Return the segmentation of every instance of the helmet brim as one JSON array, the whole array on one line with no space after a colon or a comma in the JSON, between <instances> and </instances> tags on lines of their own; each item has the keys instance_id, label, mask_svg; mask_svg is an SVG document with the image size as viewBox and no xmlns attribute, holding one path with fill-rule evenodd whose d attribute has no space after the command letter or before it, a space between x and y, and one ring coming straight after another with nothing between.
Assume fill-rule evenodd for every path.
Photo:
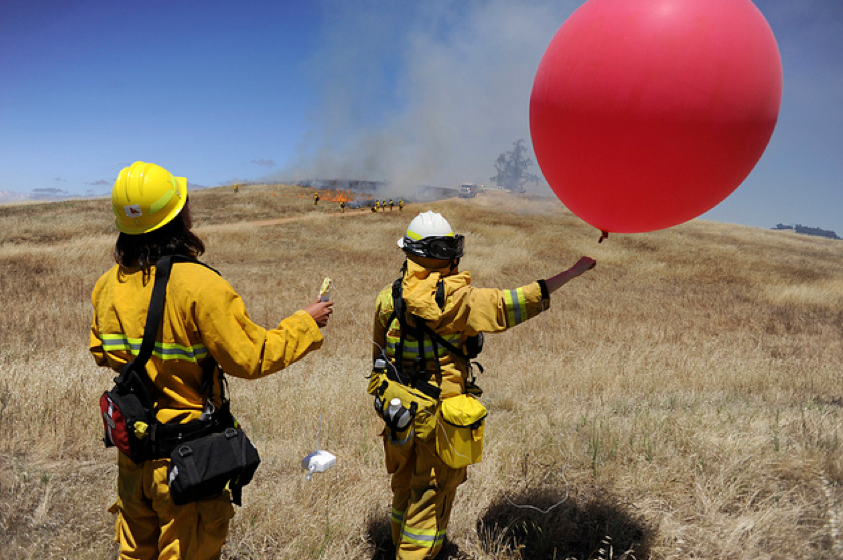
<instances>
[{"instance_id":1,"label":"helmet brim","mask_svg":"<svg viewBox=\"0 0 843 560\"><path fill-rule=\"evenodd\" d=\"M146 230L144 233L148 233L159 229L172 221L180 214L187 202L187 181L186 177L174 177L177 184L177 193L178 199L177 203L160 223L151 228Z\"/></svg>"}]
</instances>

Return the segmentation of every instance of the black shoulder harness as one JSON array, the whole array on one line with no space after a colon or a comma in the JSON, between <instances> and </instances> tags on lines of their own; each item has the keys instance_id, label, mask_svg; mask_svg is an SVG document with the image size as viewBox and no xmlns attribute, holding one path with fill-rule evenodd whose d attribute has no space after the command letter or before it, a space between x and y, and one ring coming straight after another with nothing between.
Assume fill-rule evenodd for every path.
<instances>
[{"instance_id":1,"label":"black shoulder harness","mask_svg":"<svg viewBox=\"0 0 843 560\"><path fill-rule=\"evenodd\" d=\"M439 346L443 347L453 355L465 361L471 369L473 359L482 351L483 341L482 332L466 341L467 352L450 343L437 333L420 317L413 315L412 325L409 321L402 289L403 275L392 283L393 312L390 316L386 326L387 330L397 317L400 328L400 334L395 353L395 362L397 381L417 388L427 393L426 386L436 390L436 398L438 398L438 389L427 382L432 374L436 376L437 382L441 384L441 372L439 364ZM409 333L419 344L420 352L413 362L413 368L409 373L403 370L403 351L406 338ZM427 371L424 355L424 336L429 338L433 346L435 369L432 373ZM444 309L446 301L444 289L444 283L440 280L436 288L435 300L440 309ZM483 369L480 364L476 364L482 373Z\"/></svg>"}]
</instances>

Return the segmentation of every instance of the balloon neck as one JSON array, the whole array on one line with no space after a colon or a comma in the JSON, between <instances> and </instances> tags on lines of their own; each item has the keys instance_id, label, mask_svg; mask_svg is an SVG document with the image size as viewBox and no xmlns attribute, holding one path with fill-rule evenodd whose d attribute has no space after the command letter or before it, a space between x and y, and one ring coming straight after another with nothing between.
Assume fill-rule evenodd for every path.
<instances>
[{"instance_id":1,"label":"balloon neck","mask_svg":"<svg viewBox=\"0 0 843 560\"><path fill-rule=\"evenodd\" d=\"M601 230L601 237L599 238L598 243L602 243L603 241L604 240L608 238L609 234L610 233L604 230Z\"/></svg>"}]
</instances>

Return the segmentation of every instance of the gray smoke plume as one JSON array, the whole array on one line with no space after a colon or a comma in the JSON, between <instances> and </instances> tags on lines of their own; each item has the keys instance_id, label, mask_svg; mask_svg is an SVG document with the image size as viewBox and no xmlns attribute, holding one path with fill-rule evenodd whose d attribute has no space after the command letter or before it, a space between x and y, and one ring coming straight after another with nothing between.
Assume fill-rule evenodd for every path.
<instances>
[{"instance_id":1,"label":"gray smoke plume","mask_svg":"<svg viewBox=\"0 0 843 560\"><path fill-rule=\"evenodd\" d=\"M360 2L325 2L321 45L309 68L323 98L318 111L311 116L312 130L302 143L296 162L278 174L291 180L336 178L387 181L393 193L409 193L421 185L456 186L463 182L490 183L496 157L521 137L529 143L529 99L536 68L553 35L581 1L433 1L417 2L364 1Z\"/></svg>"}]
</instances>

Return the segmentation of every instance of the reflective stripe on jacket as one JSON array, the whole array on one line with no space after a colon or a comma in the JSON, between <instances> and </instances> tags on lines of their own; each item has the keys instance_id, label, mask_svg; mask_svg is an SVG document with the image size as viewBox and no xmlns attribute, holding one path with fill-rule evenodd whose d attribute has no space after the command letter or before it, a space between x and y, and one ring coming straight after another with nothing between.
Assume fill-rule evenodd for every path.
<instances>
[{"instance_id":1,"label":"reflective stripe on jacket","mask_svg":"<svg viewBox=\"0 0 843 560\"><path fill-rule=\"evenodd\" d=\"M241 378L259 378L281 370L322 345L322 335L313 318L302 310L285 319L274 329L264 329L250 320L243 301L227 281L205 266L189 263L175 263L169 280L162 322L153 352L145 369L157 389L159 413L158 417L162 422L191 420L201 415L207 393L202 392L202 365L212 356L228 375ZM90 350L97 364L119 371L125 363L137 355L143 335L154 279L154 267L146 274L139 268L127 268L116 265L97 281L92 294L94 313L90 333ZM214 393L219 405L220 388L217 383Z\"/></svg>"},{"instance_id":2,"label":"reflective stripe on jacket","mask_svg":"<svg viewBox=\"0 0 843 560\"><path fill-rule=\"evenodd\" d=\"M533 317L549 307L549 300L543 300L541 286L538 282L510 290L472 287L469 271L449 275L446 270L429 270L408 259L402 290L408 311L425 318L432 329L455 346L462 348L467 338L482 332L501 332ZM396 346L401 334L397 318L387 325L394 309L391 284L379 292L373 334L375 343L374 356L378 355L381 347L385 349L388 358L394 359ZM440 368L442 374L441 397L455 396L464 392L467 369L464 361L452 355L440 345L438 349ZM419 355L419 343L408 336L403 349L405 365L411 363L413 358ZM444 283L445 307L440 309L435 300L436 286L440 280ZM433 348L429 337L424 337L424 357L433 357ZM430 381L436 385L436 379L432 377Z\"/></svg>"}]
</instances>

